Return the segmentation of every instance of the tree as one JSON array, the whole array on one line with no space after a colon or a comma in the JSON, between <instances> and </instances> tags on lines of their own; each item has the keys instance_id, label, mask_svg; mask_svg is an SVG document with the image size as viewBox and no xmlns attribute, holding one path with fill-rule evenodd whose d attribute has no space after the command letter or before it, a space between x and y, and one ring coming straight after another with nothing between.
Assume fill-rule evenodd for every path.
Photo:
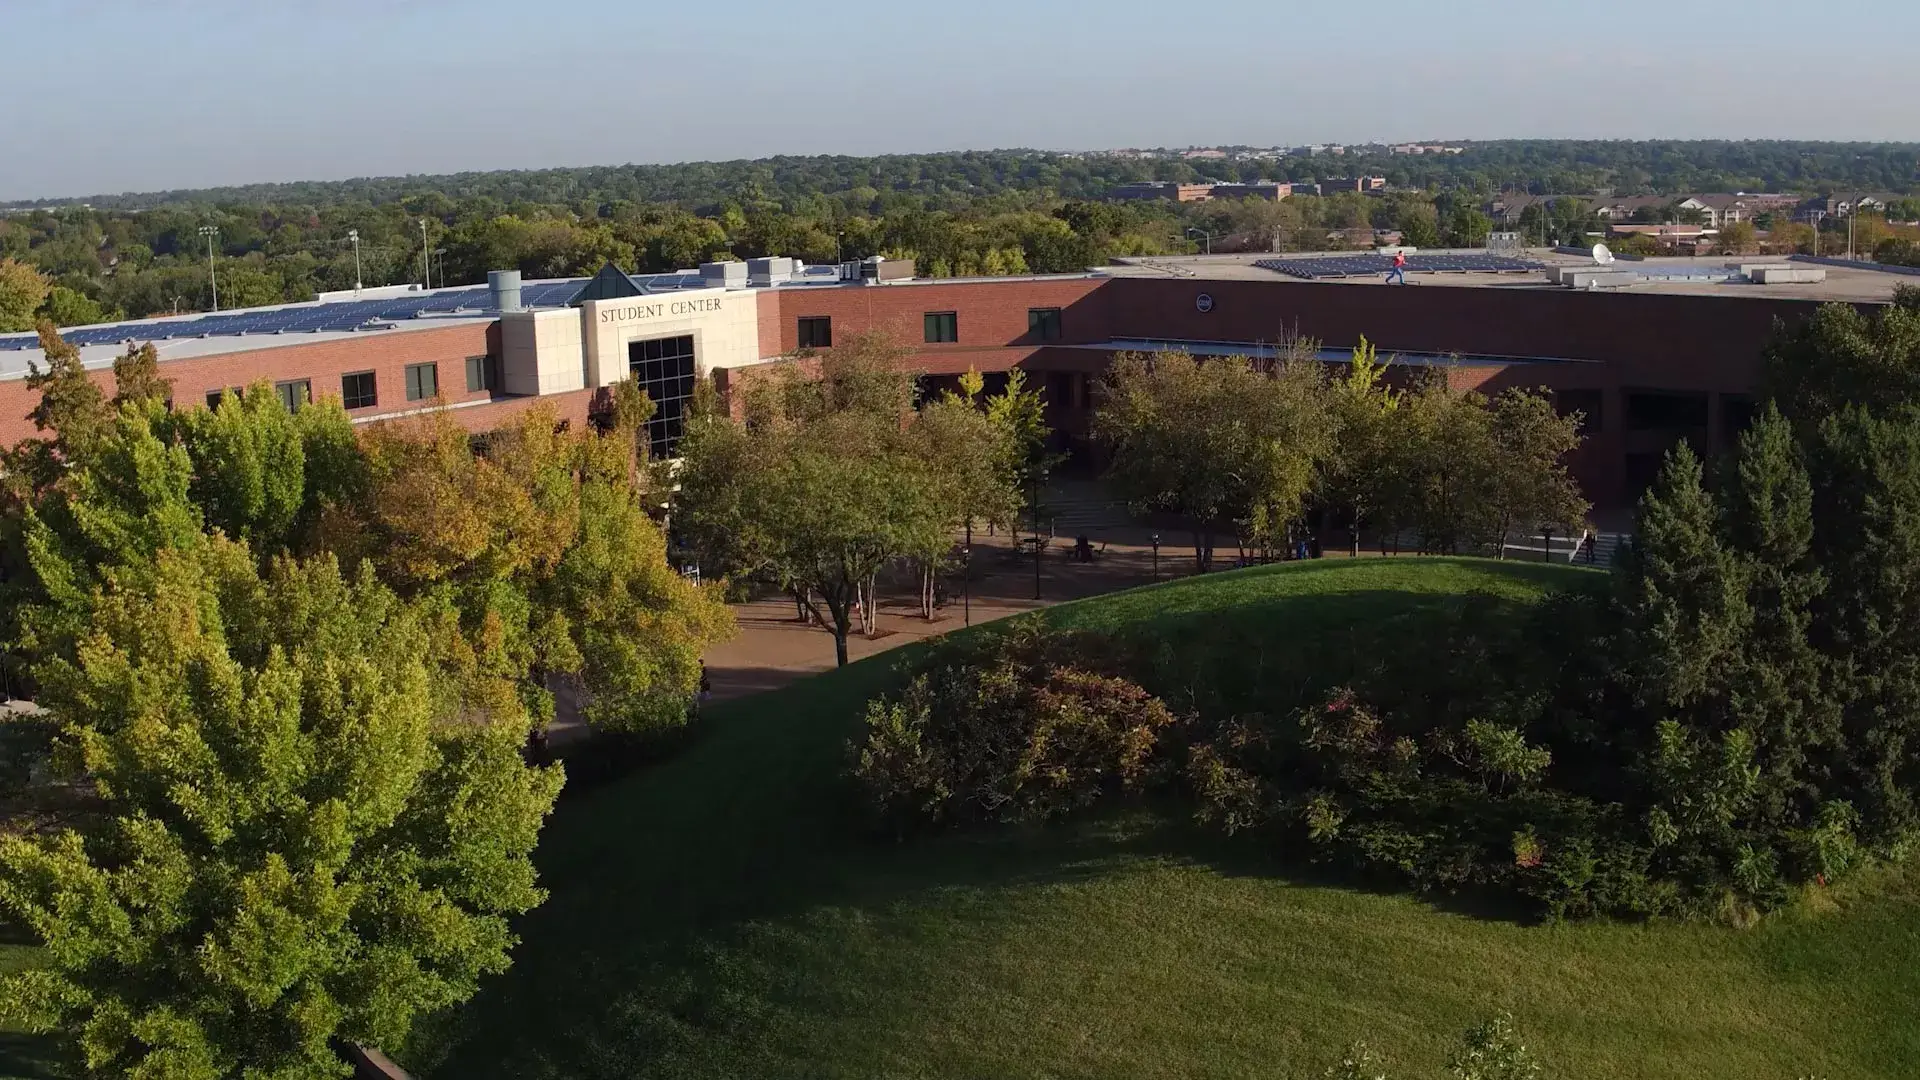
<instances>
[{"instance_id":1,"label":"tree","mask_svg":"<svg viewBox=\"0 0 1920 1080\"><path fill-rule=\"evenodd\" d=\"M1637 694L1644 703L1659 709L1681 708L1722 695L1728 674L1737 668L1752 616L1746 600L1746 578L1739 560L1723 545L1719 533L1719 510L1704 486L1701 463L1684 441L1670 453L1653 487L1644 495L1621 583L1623 607L1638 648L1629 661Z\"/></svg>"},{"instance_id":2,"label":"tree","mask_svg":"<svg viewBox=\"0 0 1920 1080\"><path fill-rule=\"evenodd\" d=\"M101 390L85 372L78 349L60 337L52 324L43 320L38 326L40 346L48 365L44 371L30 361L26 385L39 396L35 407L29 415L38 430L54 432L52 445L67 462L79 460L106 435L112 423L111 411Z\"/></svg>"},{"instance_id":3,"label":"tree","mask_svg":"<svg viewBox=\"0 0 1920 1080\"><path fill-rule=\"evenodd\" d=\"M0 979L0 1006L31 1030L74 1032L90 1073L212 1080L233 1076L315 1078L341 1075L331 1039L396 1046L416 1016L463 1001L483 975L505 969L514 939L506 918L541 901L529 855L562 776L521 763L525 715L445 716L430 711L429 641L411 611L364 573L348 581L330 559L279 564L263 579L244 546L218 539L111 572L78 653L42 664L40 703L53 712L71 752L59 759L64 775L89 790L93 801L69 827L0 839L0 904L44 944L48 965Z\"/></svg>"},{"instance_id":4,"label":"tree","mask_svg":"<svg viewBox=\"0 0 1920 1080\"><path fill-rule=\"evenodd\" d=\"M1421 552L1456 555L1463 547L1493 542L1499 519L1489 506L1496 454L1492 439L1491 414L1479 394L1455 390L1445 369L1427 369L1391 414L1377 493L1378 518L1385 530L1397 534L1408 527L1415 531Z\"/></svg>"},{"instance_id":5,"label":"tree","mask_svg":"<svg viewBox=\"0 0 1920 1080\"><path fill-rule=\"evenodd\" d=\"M1017 515L1022 496L1017 466L1023 459L1017 431L988 415L994 398L983 404L977 397L981 382L976 372L959 393L948 392L922 406L908 431L908 446L941 488L937 497L948 513L949 529L962 529L970 546L975 522L1010 526ZM940 536L937 550L921 553L923 616L932 618L933 574L951 546L946 536Z\"/></svg>"},{"instance_id":6,"label":"tree","mask_svg":"<svg viewBox=\"0 0 1920 1080\"><path fill-rule=\"evenodd\" d=\"M798 605L834 634L837 663L848 662L847 643L856 613L870 630L875 625L874 588L878 572L897 559L927 556L947 543L954 507L950 490L908 443L911 383L899 360L901 348L878 334L861 336L817 358L796 357L742 390L738 422L716 401L701 396L682 441L676 513L681 528L707 560L735 574L763 576L790 592Z\"/></svg>"},{"instance_id":7,"label":"tree","mask_svg":"<svg viewBox=\"0 0 1920 1080\"><path fill-rule=\"evenodd\" d=\"M38 312L47 297L50 285L46 277L34 266L11 258L0 258L0 332L16 332L34 329Z\"/></svg>"},{"instance_id":8,"label":"tree","mask_svg":"<svg viewBox=\"0 0 1920 1080\"><path fill-rule=\"evenodd\" d=\"M1353 352L1345 378L1331 381L1327 404L1336 429L1330 452L1322 459L1318 485L1320 499L1348 515L1351 556L1358 557L1361 531L1381 499L1391 447L1391 415L1399 406L1399 394L1384 382L1387 365L1378 359L1375 347L1363 336Z\"/></svg>"},{"instance_id":9,"label":"tree","mask_svg":"<svg viewBox=\"0 0 1920 1080\"><path fill-rule=\"evenodd\" d=\"M1727 225L1720 230L1718 241L1718 248L1726 253L1747 254L1757 249L1757 232L1752 222L1738 221Z\"/></svg>"},{"instance_id":10,"label":"tree","mask_svg":"<svg viewBox=\"0 0 1920 1080\"><path fill-rule=\"evenodd\" d=\"M1481 247L1492 227L1491 219L1471 206L1461 202L1447 219L1443 234L1443 243L1450 247Z\"/></svg>"},{"instance_id":11,"label":"tree","mask_svg":"<svg viewBox=\"0 0 1920 1080\"><path fill-rule=\"evenodd\" d=\"M124 312L117 309L110 309L84 294L61 285L53 285L41 309L41 314L56 325L64 327L90 325L113 321L124 317Z\"/></svg>"},{"instance_id":12,"label":"tree","mask_svg":"<svg viewBox=\"0 0 1920 1080\"><path fill-rule=\"evenodd\" d=\"M125 353L115 359L113 369L115 387L114 406L130 403L156 402L164 404L172 400L173 382L159 375L157 352L152 342L139 345L129 345Z\"/></svg>"},{"instance_id":13,"label":"tree","mask_svg":"<svg viewBox=\"0 0 1920 1080\"><path fill-rule=\"evenodd\" d=\"M1094 419L1094 432L1112 451L1108 475L1136 510L1173 512L1187 518L1193 527L1196 565L1202 571L1209 569L1212 534L1222 522L1242 520L1255 540L1269 544L1297 520L1332 433L1319 393L1322 372L1316 360L1287 360L1263 366L1236 356L1198 361L1183 352L1117 355L1104 384Z\"/></svg>"},{"instance_id":14,"label":"tree","mask_svg":"<svg viewBox=\"0 0 1920 1080\"><path fill-rule=\"evenodd\" d=\"M1728 711L1755 735L1761 771L1760 812L1767 821L1780 828L1811 817L1818 791L1809 766L1837 750L1841 738L1839 709L1829 692L1826 665L1813 640L1815 605L1826 588L1826 577L1813 562L1814 521L1812 484L1790 426L1772 402L1742 436L1735 470L1727 485L1725 527L1729 543L1741 555L1753 622L1742 668L1729 682Z\"/></svg>"},{"instance_id":15,"label":"tree","mask_svg":"<svg viewBox=\"0 0 1920 1080\"><path fill-rule=\"evenodd\" d=\"M1487 506L1496 523L1499 557L1504 557L1506 540L1517 526L1531 531L1551 526L1565 536L1584 518L1589 508L1564 460L1580 443L1577 417L1558 415L1548 395L1515 388L1504 392L1491 403L1491 454L1489 458Z\"/></svg>"},{"instance_id":16,"label":"tree","mask_svg":"<svg viewBox=\"0 0 1920 1080\"><path fill-rule=\"evenodd\" d=\"M1850 305L1824 304L1812 318L1785 328L1770 341L1762 357L1765 389L1804 438L1815 426L1852 405L1879 416L1920 401L1920 291L1896 292L1894 304L1869 314Z\"/></svg>"}]
</instances>

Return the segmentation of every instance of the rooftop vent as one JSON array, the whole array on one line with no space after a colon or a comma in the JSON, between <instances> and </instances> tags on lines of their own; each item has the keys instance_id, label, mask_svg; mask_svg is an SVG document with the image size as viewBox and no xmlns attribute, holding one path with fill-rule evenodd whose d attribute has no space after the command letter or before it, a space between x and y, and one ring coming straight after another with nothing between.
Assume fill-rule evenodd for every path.
<instances>
[{"instance_id":1,"label":"rooftop vent","mask_svg":"<svg viewBox=\"0 0 1920 1080\"><path fill-rule=\"evenodd\" d=\"M524 310L522 302L522 282L521 273L517 270L497 270L488 272L488 285L492 308L502 312L516 312Z\"/></svg>"}]
</instances>

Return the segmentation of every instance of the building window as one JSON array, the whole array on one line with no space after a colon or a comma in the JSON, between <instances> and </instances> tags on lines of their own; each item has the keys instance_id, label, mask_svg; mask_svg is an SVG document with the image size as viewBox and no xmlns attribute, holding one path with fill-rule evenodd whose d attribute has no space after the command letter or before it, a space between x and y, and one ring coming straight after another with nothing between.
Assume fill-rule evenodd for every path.
<instances>
[{"instance_id":1,"label":"building window","mask_svg":"<svg viewBox=\"0 0 1920 1080\"><path fill-rule=\"evenodd\" d=\"M1645 392L1627 393L1625 405L1627 429L1634 431L1656 430L1674 432L1699 431L1703 436L1708 426L1708 404L1706 394Z\"/></svg>"},{"instance_id":2,"label":"building window","mask_svg":"<svg viewBox=\"0 0 1920 1080\"><path fill-rule=\"evenodd\" d=\"M1058 308L1029 309L1029 336L1040 341L1057 341L1061 339L1061 321L1062 311Z\"/></svg>"},{"instance_id":3,"label":"building window","mask_svg":"<svg viewBox=\"0 0 1920 1080\"><path fill-rule=\"evenodd\" d=\"M243 399L245 395L245 387L227 387L208 391L205 398L207 406L210 410L217 409L221 405L225 395L230 393L237 399Z\"/></svg>"},{"instance_id":4,"label":"building window","mask_svg":"<svg viewBox=\"0 0 1920 1080\"><path fill-rule=\"evenodd\" d=\"M437 363L421 363L407 366L405 370L406 386L406 400L411 401L421 401L438 396L437 373Z\"/></svg>"},{"instance_id":5,"label":"building window","mask_svg":"<svg viewBox=\"0 0 1920 1080\"><path fill-rule=\"evenodd\" d=\"M500 380L496 359L491 355L469 356L465 362L467 392L493 391L499 388Z\"/></svg>"},{"instance_id":6,"label":"building window","mask_svg":"<svg viewBox=\"0 0 1920 1080\"><path fill-rule=\"evenodd\" d=\"M376 380L374 372L369 371L342 375L342 400L344 408L350 410L371 407L377 404Z\"/></svg>"},{"instance_id":7,"label":"building window","mask_svg":"<svg viewBox=\"0 0 1920 1080\"><path fill-rule=\"evenodd\" d=\"M305 379L275 382L275 390L281 402L288 412L293 412L311 401L310 381Z\"/></svg>"},{"instance_id":8,"label":"building window","mask_svg":"<svg viewBox=\"0 0 1920 1080\"><path fill-rule=\"evenodd\" d=\"M798 344L800 348L828 348L832 346L831 333L831 318L826 316L800 317L798 321Z\"/></svg>"},{"instance_id":9,"label":"building window","mask_svg":"<svg viewBox=\"0 0 1920 1080\"><path fill-rule=\"evenodd\" d=\"M647 423L649 452L656 460L675 457L678 440L683 430L684 413L693 395L696 373L694 340L691 335L632 342L629 346L629 371L654 405L655 411Z\"/></svg>"},{"instance_id":10,"label":"building window","mask_svg":"<svg viewBox=\"0 0 1920 1080\"><path fill-rule=\"evenodd\" d=\"M957 314L953 312L938 312L924 314L924 340L929 343L953 343L958 341L957 324Z\"/></svg>"}]
</instances>

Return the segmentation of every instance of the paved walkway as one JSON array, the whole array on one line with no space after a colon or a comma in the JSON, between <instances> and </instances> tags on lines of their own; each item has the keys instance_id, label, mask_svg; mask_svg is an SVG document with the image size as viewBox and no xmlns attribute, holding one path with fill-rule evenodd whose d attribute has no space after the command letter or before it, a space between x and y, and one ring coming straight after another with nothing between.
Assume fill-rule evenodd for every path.
<instances>
[{"instance_id":1,"label":"paved walkway","mask_svg":"<svg viewBox=\"0 0 1920 1080\"><path fill-rule=\"evenodd\" d=\"M968 597L952 596L930 622L922 617L912 586L894 595L882 595L877 638L866 638L857 631L849 638L849 659L854 661L963 627L970 609L972 622L977 624L1079 598L1123 590L1150 582L1155 574L1152 548L1145 544L1110 545L1104 555L1091 564L1073 562L1071 537L1057 538L1040 558L1040 600L1034 600L1034 559L1012 552L1011 539L1003 534L992 538L976 536L974 546L974 581ZM771 597L734 606L741 630L737 637L708 651L706 659L716 701L777 688L803 676L832 669L835 665L833 638L827 629L799 622L793 602L785 597ZM1193 571L1190 547L1171 551L1163 546L1158 562L1161 579ZM1232 561L1232 549L1215 555Z\"/></svg>"}]
</instances>

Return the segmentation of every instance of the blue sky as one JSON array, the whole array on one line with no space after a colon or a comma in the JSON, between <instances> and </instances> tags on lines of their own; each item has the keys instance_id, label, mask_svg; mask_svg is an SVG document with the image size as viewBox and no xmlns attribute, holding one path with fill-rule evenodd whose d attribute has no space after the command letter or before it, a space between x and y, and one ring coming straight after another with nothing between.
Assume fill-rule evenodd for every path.
<instances>
[{"instance_id":1,"label":"blue sky","mask_svg":"<svg viewBox=\"0 0 1920 1080\"><path fill-rule=\"evenodd\" d=\"M777 153L873 153L1018 146L1071 149L1148 145L1519 137L1752 137L1920 140L1920 2L1871 0L1830 8L1799 2L1372 0L1296 3L1279 0L963 0L729 0L713 3L455 0L0 0L0 199L251 182L521 167L754 157Z\"/></svg>"}]
</instances>

